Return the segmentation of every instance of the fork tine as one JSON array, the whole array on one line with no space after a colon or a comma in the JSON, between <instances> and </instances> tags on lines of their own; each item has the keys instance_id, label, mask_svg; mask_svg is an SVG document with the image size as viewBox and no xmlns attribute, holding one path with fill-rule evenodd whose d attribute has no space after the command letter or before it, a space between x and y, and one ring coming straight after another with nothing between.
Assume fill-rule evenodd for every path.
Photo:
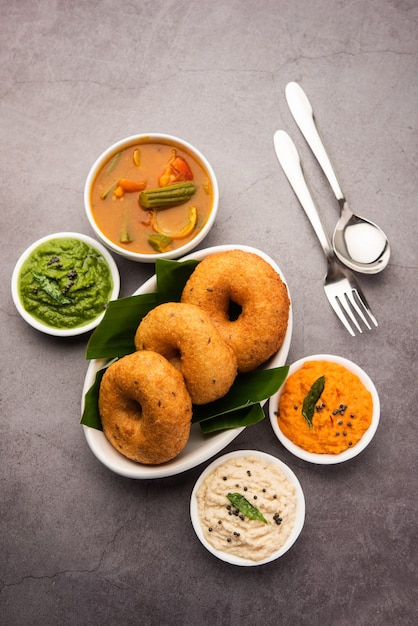
<instances>
[{"instance_id":1,"label":"fork tine","mask_svg":"<svg viewBox=\"0 0 418 626\"><path fill-rule=\"evenodd\" d=\"M333 256L328 257L328 270L324 280L324 288L328 299L332 307L342 323L353 337L356 329L359 333L363 332L358 321L360 321L365 325L368 330L371 330L370 320L376 327L378 324L356 279L350 270L343 267Z\"/></svg>"},{"instance_id":2,"label":"fork tine","mask_svg":"<svg viewBox=\"0 0 418 626\"><path fill-rule=\"evenodd\" d=\"M336 299L341 308L343 312L350 320L352 322L359 333L362 333L362 330L357 320L354 315L347 297L347 292L344 292L340 295L336 296Z\"/></svg>"},{"instance_id":3,"label":"fork tine","mask_svg":"<svg viewBox=\"0 0 418 626\"><path fill-rule=\"evenodd\" d=\"M332 296L326 292L329 301L334 311L340 320L351 335L355 337L355 333L349 323L340 302L338 298L334 297L330 297ZM354 322L358 329L360 333L362 332L355 319L354 318Z\"/></svg>"},{"instance_id":4,"label":"fork tine","mask_svg":"<svg viewBox=\"0 0 418 626\"><path fill-rule=\"evenodd\" d=\"M358 304L355 297L354 298L355 291L353 288L351 291L346 293L345 296L346 298L349 302L360 318L369 330L372 328L364 315L362 310Z\"/></svg>"},{"instance_id":5,"label":"fork tine","mask_svg":"<svg viewBox=\"0 0 418 626\"><path fill-rule=\"evenodd\" d=\"M377 328L378 324L377 320L373 314L369 305L362 291L358 285L357 285L356 289L352 289L354 294L361 304L364 310L368 315L371 320Z\"/></svg>"},{"instance_id":6,"label":"fork tine","mask_svg":"<svg viewBox=\"0 0 418 626\"><path fill-rule=\"evenodd\" d=\"M372 312L360 288L350 285L351 289L347 291L336 294L327 293L328 299L332 307L342 323L352 336L356 336L350 321L360 334L362 330L353 312L355 312L368 329L371 330L370 323L363 313L367 313L374 325L378 327L378 323Z\"/></svg>"}]
</instances>

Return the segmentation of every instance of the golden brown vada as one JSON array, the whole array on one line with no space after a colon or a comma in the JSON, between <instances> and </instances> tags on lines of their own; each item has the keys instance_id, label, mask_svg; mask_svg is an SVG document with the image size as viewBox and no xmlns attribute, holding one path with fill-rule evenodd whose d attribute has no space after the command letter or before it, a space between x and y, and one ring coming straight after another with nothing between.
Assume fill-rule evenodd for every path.
<instances>
[{"instance_id":1,"label":"golden brown vada","mask_svg":"<svg viewBox=\"0 0 418 626\"><path fill-rule=\"evenodd\" d=\"M225 340L233 349L237 358L239 372L249 372L268 360L282 345L288 325L290 301L286 285L272 266L260 256L252 252L237 249L212 254L201 261L191 275L184 288L181 299L182 302L196 305L206 312ZM238 306L238 314L236 319L230 316L231 302Z\"/></svg>"},{"instance_id":2,"label":"golden brown vada","mask_svg":"<svg viewBox=\"0 0 418 626\"><path fill-rule=\"evenodd\" d=\"M168 302L160 305L150 311L141 321L135 334L135 345L138 350L150 350L160 353L178 369L184 377L186 386L194 404L205 404L223 397L229 390L237 374L237 362L234 352L225 342L205 312L195 305L176 302Z\"/></svg>"},{"instance_id":3,"label":"golden brown vada","mask_svg":"<svg viewBox=\"0 0 418 626\"><path fill-rule=\"evenodd\" d=\"M98 405L104 434L111 444L122 454L134 461L146 464L159 464L169 461L178 455L186 445L190 434L192 411L192 404L182 376L166 359L159 354L148 351L130 354L109 365L101 381Z\"/></svg>"}]
</instances>

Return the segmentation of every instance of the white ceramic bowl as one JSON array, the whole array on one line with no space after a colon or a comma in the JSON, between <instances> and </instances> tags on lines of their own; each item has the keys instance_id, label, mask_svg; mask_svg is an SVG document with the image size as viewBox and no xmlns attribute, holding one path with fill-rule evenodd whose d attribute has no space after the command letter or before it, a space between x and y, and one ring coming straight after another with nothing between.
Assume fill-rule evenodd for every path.
<instances>
[{"instance_id":1,"label":"white ceramic bowl","mask_svg":"<svg viewBox=\"0 0 418 626\"><path fill-rule=\"evenodd\" d=\"M240 450L232 452L220 457L213 462L202 472L193 489L190 504L190 512L192 524L198 538L207 550L220 559L231 564L241 566L256 566L263 565L277 559L282 556L293 546L300 534L304 525L305 515L305 500L303 491L299 481L291 469L281 461L275 457L266 453L256 450ZM200 486L207 476L217 467L232 458L243 457L249 456L255 456L269 463L272 463L279 467L289 481L294 485L296 494L297 502L296 517L294 525L289 536L281 548L277 550L265 559L257 561L241 558L214 548L205 538L199 518L196 494Z\"/></svg>"},{"instance_id":2,"label":"white ceramic bowl","mask_svg":"<svg viewBox=\"0 0 418 626\"><path fill-rule=\"evenodd\" d=\"M112 145L100 155L91 168L86 181L84 191L84 205L88 220L94 232L101 242L114 252L124 257L134 261L146 263L155 263L156 258L177 259L192 251L207 235L211 229L215 221L218 209L219 199L219 191L216 176L210 164L201 152L189 143L174 136L158 133L148 133L128 137L117 142ZM115 154L123 149L141 143L163 143L180 149L191 154L203 167L208 172L213 194L213 202L210 214L206 223L193 239L172 251L162 253L144 254L127 250L108 238L99 228L93 216L91 205L91 188L97 175L104 165Z\"/></svg>"},{"instance_id":3,"label":"white ceramic bowl","mask_svg":"<svg viewBox=\"0 0 418 626\"><path fill-rule=\"evenodd\" d=\"M284 435L279 426L276 413L279 402L280 396L284 387L285 382L279 391L269 399L269 416L273 430L279 440L287 450L302 460L317 464L336 464L341 463L353 458L362 452L369 444L375 435L378 425L380 417L380 403L378 394L375 386L370 378L363 369L351 361L345 358L333 355L325 354L319 354L305 357L297 361L290 366L288 376L292 375L296 371L307 361L327 361L337 363L356 375L372 395L373 409L371 424L358 443L344 451L338 454L327 454L311 453L296 445Z\"/></svg>"},{"instance_id":4,"label":"white ceramic bowl","mask_svg":"<svg viewBox=\"0 0 418 626\"><path fill-rule=\"evenodd\" d=\"M176 458L169 462L161 465L147 465L136 463L119 453L108 441L102 431L88 426L83 426L85 436L89 447L98 460L115 473L132 479L155 479L175 475L195 467L212 457L222 450L243 431L244 427L217 432L207 435L202 434L199 424L193 424L188 442L185 448ZM195 259L200 260L214 253L235 249L240 249L255 253L261 256L274 267L281 276L282 280L286 282L282 272L274 261L264 253L249 246L231 245L222 245L196 251L183 259ZM273 368L285 365L290 346L292 331L292 307L290 307L287 331L282 345L278 352L270 359L266 367ZM98 370L106 365L106 360L92 360L88 368L85 380L82 398L82 412L84 405L84 396L93 384ZM156 277L154 275L138 289L134 295L152 292L157 289Z\"/></svg>"},{"instance_id":5,"label":"white ceramic bowl","mask_svg":"<svg viewBox=\"0 0 418 626\"><path fill-rule=\"evenodd\" d=\"M108 251L103 245L87 235L71 232L59 232L41 238L28 247L22 254L16 264L12 275L11 284L12 297L15 305L18 311L24 320L34 328L46 334L62 337L66 337L78 335L88 332L97 326L104 316L104 312L88 323L74 328L64 328L53 327L45 324L31 315L24 307L19 295L19 277L22 266L35 249L48 240L69 238L81 241L92 247L100 253L108 264L111 272L113 283L113 288L110 299L113 300L118 298L120 287L120 278L118 269L114 260Z\"/></svg>"}]
</instances>

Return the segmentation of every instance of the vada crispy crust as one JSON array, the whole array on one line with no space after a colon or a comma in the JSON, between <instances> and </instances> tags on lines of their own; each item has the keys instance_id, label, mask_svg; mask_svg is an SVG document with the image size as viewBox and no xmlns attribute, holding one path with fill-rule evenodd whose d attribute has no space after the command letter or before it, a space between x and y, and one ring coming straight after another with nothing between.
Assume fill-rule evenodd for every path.
<instances>
[{"instance_id":1,"label":"vada crispy crust","mask_svg":"<svg viewBox=\"0 0 418 626\"><path fill-rule=\"evenodd\" d=\"M233 348L238 361L238 371L242 373L251 371L269 359L282 345L288 324L290 301L286 285L272 266L257 254L237 249L213 254L203 259L196 267L185 286L181 298L181 302L194 304L206 311L226 342ZM230 307L232 302L239 305L242 309L236 321L229 318Z\"/></svg>"},{"instance_id":2,"label":"vada crispy crust","mask_svg":"<svg viewBox=\"0 0 418 626\"><path fill-rule=\"evenodd\" d=\"M186 386L194 404L205 404L223 397L229 390L237 375L237 361L233 350L225 342L205 312L195 305L176 302L168 302L160 305L150 311L141 321L135 334L135 345L138 350L150 350L160 353L178 369L184 377Z\"/></svg>"},{"instance_id":3,"label":"vada crispy crust","mask_svg":"<svg viewBox=\"0 0 418 626\"><path fill-rule=\"evenodd\" d=\"M186 445L190 434L192 411L192 404L182 376L169 362L160 355L153 352L136 352L126 356L111 364L107 369L102 379L99 392L99 409L104 434L111 444L122 454L134 461L149 465L159 464L169 461L178 455Z\"/></svg>"}]
</instances>

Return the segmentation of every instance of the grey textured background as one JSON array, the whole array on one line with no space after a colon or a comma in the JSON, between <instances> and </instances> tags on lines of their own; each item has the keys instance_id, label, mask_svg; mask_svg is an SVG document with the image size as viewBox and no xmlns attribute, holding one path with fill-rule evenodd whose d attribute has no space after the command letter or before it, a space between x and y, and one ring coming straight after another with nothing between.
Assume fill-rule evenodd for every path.
<instances>
[{"instance_id":1,"label":"grey textured background","mask_svg":"<svg viewBox=\"0 0 418 626\"><path fill-rule=\"evenodd\" d=\"M220 625L265 624L328 626L413 625L417 620L417 414L417 285L418 5L416 0L252 0L56 1L0 0L1 327L0 516L0 622L6 625ZM137 481L121 478L103 467L89 451L79 424L82 386L87 368L84 355L87 336L65 341L39 334L19 318L10 296L10 279L15 261L29 244L43 235L67 229L92 234L83 211L83 185L92 162L110 143L139 132L165 132L182 137L202 150L217 172L221 192L219 220L201 247L226 243L251 244L275 258L288 280L294 307L294 332L288 362L309 354L334 353L355 360L373 378L381 397L381 424L370 447L356 459L342 466L318 467L294 459L274 438L268 419L242 433L227 450L253 447L277 455L297 473L306 494L307 521L298 543L281 560L259 568L240 569L218 561L201 546L192 530L188 512L190 492L203 466L168 479ZM352 339L330 309L321 288L325 267L322 251L275 158L272 135L280 127L290 132L302 154L305 168L330 231L337 220L337 205L285 104L284 87L289 80L299 81L312 99L323 134L352 208L383 226L394 249L389 267L380 275L359 278L379 322L379 328ZM130 294L153 273L153 268L117 258L124 296Z\"/></svg>"}]
</instances>

